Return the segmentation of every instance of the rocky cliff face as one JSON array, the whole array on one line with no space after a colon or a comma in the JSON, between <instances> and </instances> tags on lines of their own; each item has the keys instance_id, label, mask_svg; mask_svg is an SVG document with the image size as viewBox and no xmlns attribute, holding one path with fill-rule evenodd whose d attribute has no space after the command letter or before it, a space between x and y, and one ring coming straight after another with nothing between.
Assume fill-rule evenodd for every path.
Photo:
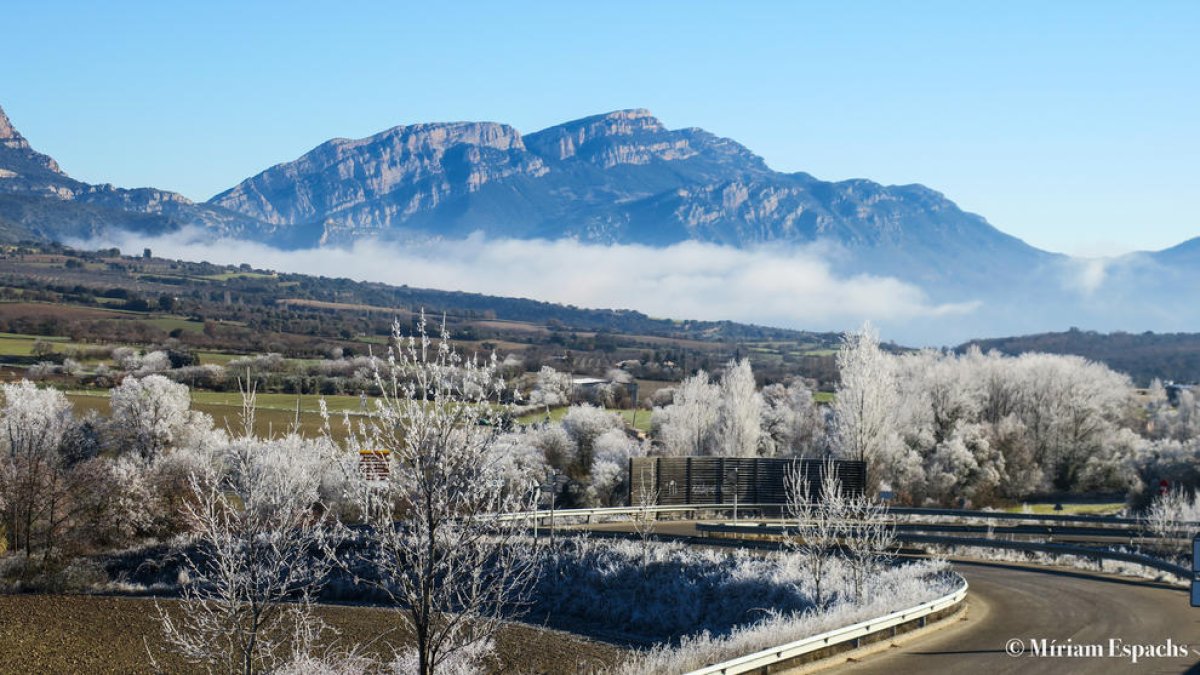
<instances>
[{"instance_id":1,"label":"rocky cliff face","mask_svg":"<svg viewBox=\"0 0 1200 675\"><path fill-rule=\"evenodd\" d=\"M592 116L523 136L510 126L491 123L428 124L398 127L364 139L329 141L294 161L273 167L212 199L211 204L269 223L272 242L298 246L347 241L365 236L410 237L457 237L479 229L494 237L573 237L588 241L663 245L692 239L737 246L801 243L828 240L845 247L874 251L873 263L891 271L926 255L947 259L938 269L959 266L954 259L972 260L963 267L977 276L1004 264L1037 265L1048 256L996 230L980 217L962 212L941 194L919 186L885 186L863 180L828 183L808 175L776 173L742 145L698 129L669 130L645 109L630 109Z\"/></svg>"},{"instance_id":2,"label":"rocky cliff face","mask_svg":"<svg viewBox=\"0 0 1200 675\"><path fill-rule=\"evenodd\" d=\"M46 189L52 185L62 182L66 178L56 162L48 156L34 151L28 142L12 124L4 110L0 107L0 193L7 192Z\"/></svg>"},{"instance_id":3,"label":"rocky cliff face","mask_svg":"<svg viewBox=\"0 0 1200 675\"><path fill-rule=\"evenodd\" d=\"M316 222L382 229L422 212L436 209L453 196L477 192L487 184L516 176L541 176L548 170L541 161L526 151L519 132L505 125L489 123L455 123L400 126L360 140L333 139L294 161L274 167L211 199L211 203L275 225L290 226Z\"/></svg>"},{"instance_id":4,"label":"rocky cliff face","mask_svg":"<svg viewBox=\"0 0 1200 675\"><path fill-rule=\"evenodd\" d=\"M108 229L124 229L153 232L172 231L191 224L224 232L244 232L259 227L253 219L220 208L196 204L176 193L149 188L128 190L108 185L95 185L78 181L65 174L54 159L36 151L14 126L4 111L0 111L0 240L83 237L91 236Z\"/></svg>"}]
</instances>

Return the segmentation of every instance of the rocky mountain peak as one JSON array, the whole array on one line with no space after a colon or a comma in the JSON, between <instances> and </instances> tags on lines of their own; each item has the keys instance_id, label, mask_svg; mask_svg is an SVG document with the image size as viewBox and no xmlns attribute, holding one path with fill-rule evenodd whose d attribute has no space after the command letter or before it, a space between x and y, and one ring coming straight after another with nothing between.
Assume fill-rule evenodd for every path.
<instances>
[{"instance_id":1,"label":"rocky mountain peak","mask_svg":"<svg viewBox=\"0 0 1200 675\"><path fill-rule=\"evenodd\" d=\"M5 178L12 178L19 175L25 178L42 178L48 176L53 181L62 173L57 163L49 156L36 152L13 125L4 110L0 106L0 170Z\"/></svg>"},{"instance_id":2,"label":"rocky mountain peak","mask_svg":"<svg viewBox=\"0 0 1200 675\"><path fill-rule=\"evenodd\" d=\"M453 122L449 123L428 123L398 126L362 139L337 139L333 142L342 148L350 149L374 146L382 144L409 151L434 150L443 150L460 145L469 145L505 151L525 149L520 133L509 125L490 122Z\"/></svg>"},{"instance_id":3,"label":"rocky mountain peak","mask_svg":"<svg viewBox=\"0 0 1200 675\"><path fill-rule=\"evenodd\" d=\"M30 146L14 127L2 107L0 107L0 142L4 147L26 149Z\"/></svg>"},{"instance_id":4,"label":"rocky mountain peak","mask_svg":"<svg viewBox=\"0 0 1200 675\"><path fill-rule=\"evenodd\" d=\"M362 139L334 139L291 162L278 165L213 198L211 203L246 214L273 225L316 222L326 219L330 214L383 199L401 202L400 206L350 219L355 226L376 226L434 207L458 192L474 193L489 183L518 176L543 176L548 170L542 160L527 151L520 133L510 125L488 122L454 122L398 126Z\"/></svg>"},{"instance_id":5,"label":"rocky mountain peak","mask_svg":"<svg viewBox=\"0 0 1200 675\"><path fill-rule=\"evenodd\" d=\"M623 163L642 164L655 157L662 159L678 159L695 154L686 148L686 140L681 138L664 139L659 137L670 134L664 125L646 109L627 109L584 118L563 124L529 135L526 139L529 149L548 159L560 161L576 157L588 159L607 168Z\"/></svg>"}]
</instances>

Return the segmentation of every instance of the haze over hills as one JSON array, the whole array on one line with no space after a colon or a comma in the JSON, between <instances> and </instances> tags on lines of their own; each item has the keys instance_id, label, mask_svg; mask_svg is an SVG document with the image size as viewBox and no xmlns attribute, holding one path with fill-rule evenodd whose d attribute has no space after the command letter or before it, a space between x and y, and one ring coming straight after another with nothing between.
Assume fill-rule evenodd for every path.
<instances>
[{"instance_id":1,"label":"haze over hills","mask_svg":"<svg viewBox=\"0 0 1200 675\"><path fill-rule=\"evenodd\" d=\"M841 330L865 318L879 318L898 340L945 345L976 337L1055 330L1074 324L1101 330L1196 330L1194 286L1200 279L1200 238L1160 251L1104 260L1079 260L1033 248L923 185L887 186L859 179L828 183L805 173L777 173L746 147L698 128L670 130L646 110L632 109L592 116L523 135L511 126L486 121L404 125L361 139L331 139L294 160L267 169L198 205L173 192L86 184L68 177L52 158L34 151L0 109L0 240L130 241L136 245L180 231L216 247L186 252L209 259L249 254L244 247L210 244L231 239L262 245L281 270L291 264L283 252L348 247L362 257L352 267L367 279L371 253L384 250L405 264L377 264L393 283L410 283L613 307L629 307L663 315L702 310L709 316L798 328ZM491 242L529 242L509 249L511 257L498 260L476 252L428 279L396 276L422 269L420 256L454 258L440 242L457 242L481 233ZM531 272L533 286L495 287L497 276L469 280L483 268L509 265ZM600 278L610 260L626 277L667 262L664 273L624 285ZM675 294L650 307L651 297L629 289L671 283ZM609 286L610 295L542 297L555 291ZM580 263L541 269L545 258L574 255ZM699 297L712 303L694 308L677 300ZM294 271L309 271L315 257L307 255ZM548 285L547 280L571 274L585 276Z\"/></svg>"}]
</instances>

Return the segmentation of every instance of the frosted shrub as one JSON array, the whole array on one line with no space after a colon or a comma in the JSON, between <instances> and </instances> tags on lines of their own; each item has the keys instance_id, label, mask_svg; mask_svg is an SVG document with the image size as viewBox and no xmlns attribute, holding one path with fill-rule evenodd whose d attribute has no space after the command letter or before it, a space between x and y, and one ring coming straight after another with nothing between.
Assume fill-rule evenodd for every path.
<instances>
[{"instance_id":1,"label":"frosted shrub","mask_svg":"<svg viewBox=\"0 0 1200 675\"><path fill-rule=\"evenodd\" d=\"M440 675L478 675L488 672L488 661L494 658L495 652L494 642L490 639L485 639L470 644L450 654L438 664L436 672ZM420 672L419 654L413 649L407 649L397 653L394 659L381 671L402 675Z\"/></svg>"},{"instance_id":2,"label":"frosted shrub","mask_svg":"<svg viewBox=\"0 0 1200 675\"><path fill-rule=\"evenodd\" d=\"M543 366L538 374L534 388L528 399L530 405L551 408L568 405L574 387L571 373L560 373L548 366Z\"/></svg>"},{"instance_id":3,"label":"frosted shrub","mask_svg":"<svg viewBox=\"0 0 1200 675\"><path fill-rule=\"evenodd\" d=\"M542 452L546 462L551 466L557 469L562 470L576 462L578 449L574 441L560 425L554 424L528 432L528 441Z\"/></svg>"},{"instance_id":4,"label":"frosted shrub","mask_svg":"<svg viewBox=\"0 0 1200 675\"><path fill-rule=\"evenodd\" d=\"M1157 496L1146 511L1145 518L1151 530L1161 537L1171 540L1172 548L1177 548L1183 545L1182 539L1189 538L1200 530L1200 525L1195 524L1200 521L1200 490L1185 490L1177 487L1168 491L1166 494Z\"/></svg>"},{"instance_id":5,"label":"frosted shrub","mask_svg":"<svg viewBox=\"0 0 1200 675\"><path fill-rule=\"evenodd\" d=\"M624 496L628 488L628 480L629 460L633 457L646 456L648 449L648 443L642 443L632 439L622 430L610 429L597 438L594 445L594 457L590 479L596 502L603 506L610 506L624 503Z\"/></svg>"},{"instance_id":6,"label":"frosted shrub","mask_svg":"<svg viewBox=\"0 0 1200 675\"><path fill-rule=\"evenodd\" d=\"M244 372L248 370L253 374L258 375L275 372L283 371L285 363L283 357L277 353L269 353L243 357L231 360L227 365L228 369L235 372Z\"/></svg>"},{"instance_id":7,"label":"frosted shrub","mask_svg":"<svg viewBox=\"0 0 1200 675\"><path fill-rule=\"evenodd\" d=\"M29 367L26 372L27 376L35 380L42 380L60 371L61 367L56 363L48 361L41 361Z\"/></svg>"}]
</instances>

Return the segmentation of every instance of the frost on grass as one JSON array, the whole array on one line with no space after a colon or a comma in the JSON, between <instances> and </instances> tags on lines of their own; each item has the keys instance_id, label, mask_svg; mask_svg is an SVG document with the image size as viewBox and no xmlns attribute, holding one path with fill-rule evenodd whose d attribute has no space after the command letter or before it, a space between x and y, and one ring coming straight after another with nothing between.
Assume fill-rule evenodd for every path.
<instances>
[{"instance_id":1,"label":"frost on grass","mask_svg":"<svg viewBox=\"0 0 1200 675\"><path fill-rule=\"evenodd\" d=\"M944 556L967 557L976 559L1003 562L1013 562L1046 566L1059 566L1147 579L1186 586L1188 581L1168 572L1132 562L1106 559L1102 560L1085 556L1053 553L1041 551L1028 551L965 546L955 546L935 545L927 548ZM1126 553L1144 553L1146 552L1130 550L1123 547L1114 550ZM1165 560L1179 565L1179 560Z\"/></svg>"},{"instance_id":2,"label":"frost on grass","mask_svg":"<svg viewBox=\"0 0 1200 675\"><path fill-rule=\"evenodd\" d=\"M680 628L685 616L698 622L694 628L646 650L640 651L613 671L622 675L650 673L682 673L914 606L951 593L963 582L949 571L943 561L927 561L890 568L869 580L863 602L854 602L851 573L838 560L832 565L829 585L836 588L832 603L820 611L805 592L797 554L785 554L782 561L746 553L730 554L674 550L656 552L656 560L687 559L686 571L675 577L667 573L656 579L663 588L632 598L625 594L608 605L631 602L639 607L620 610L645 622L660 620ZM654 601L652 595L678 593L684 601L677 605ZM709 586L697 579L696 575L708 576Z\"/></svg>"},{"instance_id":3,"label":"frost on grass","mask_svg":"<svg viewBox=\"0 0 1200 675\"><path fill-rule=\"evenodd\" d=\"M863 602L856 604L852 570L839 557L831 561L822 591L831 597L824 611L818 611L800 554L696 549L677 544L652 542L644 571L641 564L642 548L638 542L570 539L541 560L542 572L533 600L531 618L543 613L597 628L625 627L627 636L660 643L640 653L619 668L620 673L682 672L936 599L952 591L960 582L941 562L925 562L887 568L867 581Z\"/></svg>"}]
</instances>

